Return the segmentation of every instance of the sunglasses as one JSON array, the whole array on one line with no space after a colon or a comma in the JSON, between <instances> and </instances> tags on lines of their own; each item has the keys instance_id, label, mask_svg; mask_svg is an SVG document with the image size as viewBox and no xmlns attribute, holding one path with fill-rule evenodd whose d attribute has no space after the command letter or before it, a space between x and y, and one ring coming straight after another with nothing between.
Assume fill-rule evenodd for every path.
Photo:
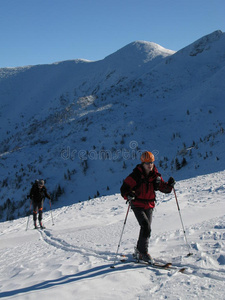
<instances>
[{"instance_id":1,"label":"sunglasses","mask_svg":"<svg viewBox=\"0 0 225 300\"><path fill-rule=\"evenodd\" d=\"M155 163L153 162L144 162L144 164L148 165L153 164Z\"/></svg>"}]
</instances>

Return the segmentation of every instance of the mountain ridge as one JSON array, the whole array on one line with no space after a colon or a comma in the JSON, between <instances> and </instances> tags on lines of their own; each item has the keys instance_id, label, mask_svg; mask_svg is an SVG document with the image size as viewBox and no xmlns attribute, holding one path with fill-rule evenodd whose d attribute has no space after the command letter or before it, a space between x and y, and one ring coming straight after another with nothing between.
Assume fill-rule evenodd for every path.
<instances>
[{"instance_id":1,"label":"mountain ridge","mask_svg":"<svg viewBox=\"0 0 225 300\"><path fill-rule=\"evenodd\" d=\"M1 118L0 125L2 141L0 146L1 168L0 186L2 187L1 208L10 198L11 207L8 219L29 212L29 200L25 199L30 187L28 183L42 177L46 180L57 206L66 205L91 198L95 195L105 195L118 192L123 179L139 161L140 151L147 150L154 152L157 166L166 179L172 174L177 180L224 170L224 120L223 113L225 107L223 97L225 89L224 79L225 59L223 52L225 45L224 33L217 31L172 54L166 51L166 56L154 58L151 53L142 52L154 46L151 42L143 42L144 48L135 62L134 54L125 56L131 60L119 64L116 58L121 51L126 54L126 46L104 59L96 62L69 61L48 65L39 65L15 70L0 69L0 108ZM198 55L190 55L194 49L200 49L194 45L203 45ZM3 220L7 218L6 207L0 217ZM128 46L137 51L139 42ZM187 164L180 168L185 158ZM63 194L57 194L59 186ZM152 58L146 62L147 57ZM140 56L142 63L140 68Z\"/></svg>"}]
</instances>

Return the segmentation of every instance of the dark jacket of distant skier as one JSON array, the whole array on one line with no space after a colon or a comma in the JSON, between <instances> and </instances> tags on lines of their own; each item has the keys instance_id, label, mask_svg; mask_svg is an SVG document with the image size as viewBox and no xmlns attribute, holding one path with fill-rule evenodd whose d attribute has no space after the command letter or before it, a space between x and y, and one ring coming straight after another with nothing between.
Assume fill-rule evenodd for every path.
<instances>
[{"instance_id":1,"label":"dark jacket of distant skier","mask_svg":"<svg viewBox=\"0 0 225 300\"><path fill-rule=\"evenodd\" d=\"M39 224L42 228L42 221L43 205L45 197L46 197L49 199L51 199L49 193L48 195L47 190L44 184L44 180L36 180L30 191L30 199L32 200L33 208L33 215L34 225L36 229L37 227L37 214L39 214L38 216Z\"/></svg>"}]
</instances>

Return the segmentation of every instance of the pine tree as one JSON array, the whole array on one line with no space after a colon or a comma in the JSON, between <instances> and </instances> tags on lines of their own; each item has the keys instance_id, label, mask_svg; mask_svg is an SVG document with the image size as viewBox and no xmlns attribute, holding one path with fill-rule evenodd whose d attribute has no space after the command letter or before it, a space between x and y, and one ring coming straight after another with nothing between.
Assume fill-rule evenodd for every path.
<instances>
[{"instance_id":1,"label":"pine tree","mask_svg":"<svg viewBox=\"0 0 225 300\"><path fill-rule=\"evenodd\" d=\"M176 170L180 170L181 168L181 166L177 157L175 160L175 166Z\"/></svg>"},{"instance_id":2,"label":"pine tree","mask_svg":"<svg viewBox=\"0 0 225 300\"><path fill-rule=\"evenodd\" d=\"M187 161L186 161L185 157L184 157L181 164L181 167L183 167L187 165Z\"/></svg>"}]
</instances>

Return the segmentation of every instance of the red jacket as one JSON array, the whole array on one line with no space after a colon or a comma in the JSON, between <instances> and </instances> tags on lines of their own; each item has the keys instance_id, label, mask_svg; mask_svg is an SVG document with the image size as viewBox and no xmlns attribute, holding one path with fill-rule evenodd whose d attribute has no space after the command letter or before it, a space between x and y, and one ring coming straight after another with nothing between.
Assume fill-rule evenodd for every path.
<instances>
[{"instance_id":1,"label":"red jacket","mask_svg":"<svg viewBox=\"0 0 225 300\"><path fill-rule=\"evenodd\" d=\"M127 196L132 192L136 193L135 194L135 200L132 201L132 206L136 207L140 207L146 209L155 207L155 198L156 196L155 191L158 190L164 193L169 193L172 191L172 187L168 185L168 183L163 180L155 165L152 172L147 176L144 170L142 164L138 164L135 168L131 174L125 179L121 188L121 194L124 199L127 200ZM159 183L157 183L156 179L158 176L161 179Z\"/></svg>"}]
</instances>

